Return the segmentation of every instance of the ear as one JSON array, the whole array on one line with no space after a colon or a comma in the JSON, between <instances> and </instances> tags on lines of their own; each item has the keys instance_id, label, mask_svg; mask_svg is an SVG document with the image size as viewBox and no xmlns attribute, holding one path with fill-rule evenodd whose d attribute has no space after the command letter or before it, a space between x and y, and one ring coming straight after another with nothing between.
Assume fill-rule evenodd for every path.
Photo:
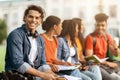
<instances>
[{"instance_id":1,"label":"ear","mask_svg":"<svg viewBox=\"0 0 120 80\"><path fill-rule=\"evenodd\" d=\"M26 22L26 16L24 16L23 19L24 22Z\"/></svg>"},{"instance_id":2,"label":"ear","mask_svg":"<svg viewBox=\"0 0 120 80\"><path fill-rule=\"evenodd\" d=\"M56 30L57 29L57 25L55 25L52 27Z\"/></svg>"}]
</instances>

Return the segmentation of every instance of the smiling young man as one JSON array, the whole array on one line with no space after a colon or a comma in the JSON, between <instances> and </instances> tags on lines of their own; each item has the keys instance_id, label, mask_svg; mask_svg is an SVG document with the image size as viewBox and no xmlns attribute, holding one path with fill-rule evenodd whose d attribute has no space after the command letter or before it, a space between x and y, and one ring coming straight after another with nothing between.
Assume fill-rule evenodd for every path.
<instances>
[{"instance_id":1,"label":"smiling young man","mask_svg":"<svg viewBox=\"0 0 120 80\"><path fill-rule=\"evenodd\" d=\"M107 21L108 17L107 15L103 13L98 13L100 14L96 14L95 17L96 22L95 24L95 28L94 32L88 35L85 40L85 50L86 48L85 54L86 56L90 56L95 55L99 57L100 59L108 57L107 56L107 51L108 47L109 49L112 53L114 56L118 56L118 54L120 51L117 46L113 39L111 37L106 31L107 27ZM111 76L110 73L108 73L105 69L101 68L101 72L102 72L103 79L108 80L120 80L120 75L119 77L116 73L115 75L118 77L113 77L111 73ZM106 61L101 64L109 66L110 69L114 69L118 67L118 66L117 64L113 62Z\"/></svg>"},{"instance_id":2,"label":"smiling young man","mask_svg":"<svg viewBox=\"0 0 120 80\"><path fill-rule=\"evenodd\" d=\"M43 40L40 35L39 37L36 29L41 23L43 19L44 15L44 13L43 9L39 6L33 5L31 5L25 10L23 20L25 23L20 27L16 29L10 33L7 39L7 45L5 61L5 69L6 71L11 70L13 72L18 72L24 75L25 74L29 74L37 77L36 80L42 80L40 79L49 80L54 80L55 78L55 74L51 71L50 67L46 64L46 61L44 53L44 45Z\"/></svg>"}]
</instances>

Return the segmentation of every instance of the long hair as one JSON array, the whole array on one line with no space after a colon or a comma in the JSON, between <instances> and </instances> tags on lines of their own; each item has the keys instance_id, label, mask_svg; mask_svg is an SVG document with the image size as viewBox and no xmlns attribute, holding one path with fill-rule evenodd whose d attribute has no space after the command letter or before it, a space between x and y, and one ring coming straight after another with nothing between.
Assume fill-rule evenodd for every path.
<instances>
[{"instance_id":1,"label":"long hair","mask_svg":"<svg viewBox=\"0 0 120 80\"><path fill-rule=\"evenodd\" d=\"M82 22L81 24L82 19L78 18L74 18L71 20L74 20L78 25L78 38L81 43L83 50L83 54L85 50L84 42L84 38L81 32L81 28Z\"/></svg>"},{"instance_id":2,"label":"long hair","mask_svg":"<svg viewBox=\"0 0 120 80\"><path fill-rule=\"evenodd\" d=\"M62 29L63 27L61 34L58 36L62 37L66 37L64 36L69 35L70 36L70 40L71 40L73 46L75 43L75 38L76 28L75 28L77 24L76 23L75 21L71 20L64 20L62 24Z\"/></svg>"}]
</instances>

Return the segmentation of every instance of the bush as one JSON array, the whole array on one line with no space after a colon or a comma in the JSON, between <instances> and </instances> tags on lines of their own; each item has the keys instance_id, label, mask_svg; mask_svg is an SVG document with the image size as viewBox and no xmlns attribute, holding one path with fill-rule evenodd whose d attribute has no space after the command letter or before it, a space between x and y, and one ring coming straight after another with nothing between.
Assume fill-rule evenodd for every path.
<instances>
[{"instance_id":1,"label":"bush","mask_svg":"<svg viewBox=\"0 0 120 80\"><path fill-rule=\"evenodd\" d=\"M6 40L7 34L7 26L5 21L4 20L0 20L0 44L2 44L2 42L5 38Z\"/></svg>"}]
</instances>

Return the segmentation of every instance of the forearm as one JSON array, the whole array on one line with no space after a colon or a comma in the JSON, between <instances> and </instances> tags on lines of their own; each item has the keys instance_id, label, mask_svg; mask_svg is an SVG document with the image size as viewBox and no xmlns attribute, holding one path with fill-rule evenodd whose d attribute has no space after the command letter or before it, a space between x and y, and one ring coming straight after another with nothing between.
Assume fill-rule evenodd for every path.
<instances>
[{"instance_id":1,"label":"forearm","mask_svg":"<svg viewBox=\"0 0 120 80\"><path fill-rule=\"evenodd\" d=\"M86 50L85 52L85 56L92 56L93 54L93 50Z\"/></svg>"},{"instance_id":2,"label":"forearm","mask_svg":"<svg viewBox=\"0 0 120 80\"><path fill-rule=\"evenodd\" d=\"M54 62L54 64L61 65L65 65L67 63L58 59L55 59Z\"/></svg>"},{"instance_id":3,"label":"forearm","mask_svg":"<svg viewBox=\"0 0 120 80\"><path fill-rule=\"evenodd\" d=\"M80 57L79 60L81 62L86 62L85 58L82 52L79 57Z\"/></svg>"},{"instance_id":4,"label":"forearm","mask_svg":"<svg viewBox=\"0 0 120 80\"><path fill-rule=\"evenodd\" d=\"M36 76L42 78L44 78L45 73L35 69L31 67L32 68L30 68L24 73L32 74L30 75Z\"/></svg>"}]
</instances>

